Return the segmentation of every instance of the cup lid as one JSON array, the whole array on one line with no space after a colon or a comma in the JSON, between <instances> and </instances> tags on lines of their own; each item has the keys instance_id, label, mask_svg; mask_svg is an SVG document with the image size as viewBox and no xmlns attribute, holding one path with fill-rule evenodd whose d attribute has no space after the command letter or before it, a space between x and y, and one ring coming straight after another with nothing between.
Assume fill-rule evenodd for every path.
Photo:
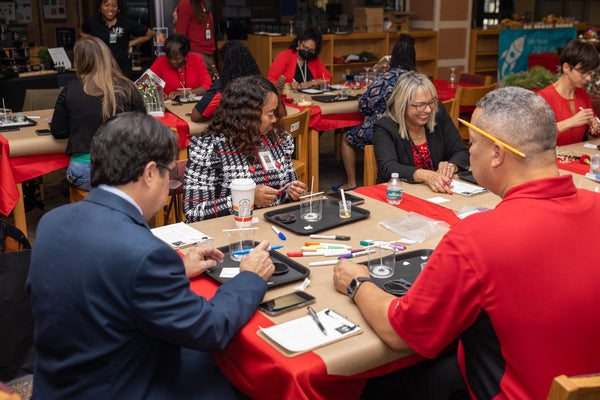
<instances>
[{"instance_id":1,"label":"cup lid","mask_svg":"<svg viewBox=\"0 0 600 400\"><path fill-rule=\"evenodd\" d=\"M255 189L256 185L256 184L252 179L246 178L243 178L239 179L233 179L230 185L230 189L241 190L248 190Z\"/></svg>"}]
</instances>

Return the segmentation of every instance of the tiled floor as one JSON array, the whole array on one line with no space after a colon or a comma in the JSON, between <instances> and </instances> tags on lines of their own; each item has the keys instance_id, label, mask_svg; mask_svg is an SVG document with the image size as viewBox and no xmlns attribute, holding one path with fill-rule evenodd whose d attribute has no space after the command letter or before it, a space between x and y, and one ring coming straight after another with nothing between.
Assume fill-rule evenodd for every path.
<instances>
[{"instance_id":1,"label":"tiled floor","mask_svg":"<svg viewBox=\"0 0 600 400\"><path fill-rule=\"evenodd\" d=\"M34 207L26 213L28 231L28 235L32 244L35 239L35 230L40 219L44 213L54 208L69 202L68 188L64 180L65 172L64 168L44 176L44 185L45 197L43 201L44 207L42 208ZM321 135L320 148L320 179L319 190L327 193L331 191L331 186L345 182L345 176L342 161L335 159L334 131L327 131ZM362 155L360 151L358 155L357 170L358 184L362 185ZM8 217L0 216L0 218L13 223L12 216Z\"/></svg>"}]
</instances>

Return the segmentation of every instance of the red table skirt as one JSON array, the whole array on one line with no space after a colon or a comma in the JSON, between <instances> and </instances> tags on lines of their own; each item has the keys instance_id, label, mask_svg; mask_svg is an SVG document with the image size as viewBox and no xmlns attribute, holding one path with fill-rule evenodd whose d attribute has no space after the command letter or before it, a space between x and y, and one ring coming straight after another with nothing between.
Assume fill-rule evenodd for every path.
<instances>
[{"instance_id":1,"label":"red table skirt","mask_svg":"<svg viewBox=\"0 0 600 400\"><path fill-rule=\"evenodd\" d=\"M154 117L169 127L176 128L178 136L178 147L183 148L188 147L190 139L189 136L189 126L186 121L183 120L176 115L166 110L164 117Z\"/></svg>"},{"instance_id":2,"label":"red table skirt","mask_svg":"<svg viewBox=\"0 0 600 400\"><path fill-rule=\"evenodd\" d=\"M433 219L445 221L447 223L451 226L453 226L460 220L452 210L408 194L404 192L401 204L394 206L407 211L413 211ZM386 202L387 192L386 185L382 184L365 187L359 187L353 191L384 202Z\"/></svg>"}]
</instances>

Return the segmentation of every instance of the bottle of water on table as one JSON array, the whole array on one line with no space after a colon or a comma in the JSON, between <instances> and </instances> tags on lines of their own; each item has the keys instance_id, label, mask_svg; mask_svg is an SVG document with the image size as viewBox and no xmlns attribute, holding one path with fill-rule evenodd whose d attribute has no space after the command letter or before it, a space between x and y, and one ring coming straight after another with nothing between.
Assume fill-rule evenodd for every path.
<instances>
[{"instance_id":1,"label":"bottle of water on table","mask_svg":"<svg viewBox=\"0 0 600 400\"><path fill-rule=\"evenodd\" d=\"M402 193L403 195L402 183L399 179L399 173L392 173L390 181L387 184L387 202L390 204L397 205L402 202Z\"/></svg>"}]
</instances>

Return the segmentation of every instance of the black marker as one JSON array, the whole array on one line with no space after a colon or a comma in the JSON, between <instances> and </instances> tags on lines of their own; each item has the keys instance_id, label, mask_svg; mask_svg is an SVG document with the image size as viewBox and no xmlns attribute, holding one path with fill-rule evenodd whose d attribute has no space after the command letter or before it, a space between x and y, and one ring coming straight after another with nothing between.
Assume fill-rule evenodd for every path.
<instances>
[{"instance_id":1,"label":"black marker","mask_svg":"<svg viewBox=\"0 0 600 400\"><path fill-rule=\"evenodd\" d=\"M329 235L323 235L315 234L311 234L310 237L316 239L321 239L340 240L349 240L352 238L349 236Z\"/></svg>"}]
</instances>

